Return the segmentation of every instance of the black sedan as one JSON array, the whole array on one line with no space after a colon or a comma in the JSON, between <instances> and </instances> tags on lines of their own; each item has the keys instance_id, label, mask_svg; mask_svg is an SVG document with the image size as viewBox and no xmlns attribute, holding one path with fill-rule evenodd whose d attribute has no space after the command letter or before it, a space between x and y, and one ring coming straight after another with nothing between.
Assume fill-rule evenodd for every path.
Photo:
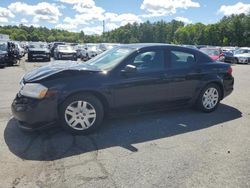
<instances>
[{"instance_id":1,"label":"black sedan","mask_svg":"<svg viewBox=\"0 0 250 188\"><path fill-rule=\"evenodd\" d=\"M28 47L28 61L30 62L34 60L43 60L50 61L51 56L47 44L38 42L32 42L34 43L30 43Z\"/></svg>"},{"instance_id":2,"label":"black sedan","mask_svg":"<svg viewBox=\"0 0 250 188\"><path fill-rule=\"evenodd\" d=\"M18 120L20 128L34 130L49 126L55 122L59 122L62 127L71 132L79 134L87 134L92 132L102 125L103 117L111 112L130 107L155 106L159 106L163 104L170 107L181 105L187 105L194 106L204 112L211 112L215 110L222 99L231 93L233 89L234 81L230 64L215 62L208 56L197 50L173 45L155 44L136 44L132 45L126 45L111 49L83 64L70 63L63 63L45 66L32 71L26 74L21 81L21 88L13 102L12 107L13 116Z\"/></svg>"}]
</instances>

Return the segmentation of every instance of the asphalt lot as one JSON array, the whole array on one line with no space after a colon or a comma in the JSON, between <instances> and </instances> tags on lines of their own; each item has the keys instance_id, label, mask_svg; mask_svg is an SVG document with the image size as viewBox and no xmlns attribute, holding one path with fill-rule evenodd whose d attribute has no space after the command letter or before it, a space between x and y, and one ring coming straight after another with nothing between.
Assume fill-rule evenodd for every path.
<instances>
[{"instance_id":1,"label":"asphalt lot","mask_svg":"<svg viewBox=\"0 0 250 188\"><path fill-rule=\"evenodd\" d=\"M23 132L17 128L16 123L12 118L10 107L12 101L19 88L19 80L24 73L31 69L46 64L41 62L37 63L29 63L22 60L19 66L9 67L0 70L0 166L0 188L17 187L26 187L30 188L41 187L65 188L70 187L152 187L233 187L250 187L250 76L250 65L239 65L233 66L235 81L235 92L224 100L216 112L206 114L190 109L182 109L171 111L160 112L143 115L125 117L107 120L99 132L89 136L72 136L57 128L44 131L31 133Z\"/></svg>"}]
</instances>

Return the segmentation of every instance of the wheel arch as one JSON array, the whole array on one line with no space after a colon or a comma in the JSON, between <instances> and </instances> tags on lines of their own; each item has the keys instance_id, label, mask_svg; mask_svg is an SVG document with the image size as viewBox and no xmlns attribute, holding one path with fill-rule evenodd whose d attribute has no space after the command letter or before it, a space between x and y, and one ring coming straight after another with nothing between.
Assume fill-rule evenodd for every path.
<instances>
[{"instance_id":1,"label":"wheel arch","mask_svg":"<svg viewBox=\"0 0 250 188\"><path fill-rule=\"evenodd\" d=\"M220 89L221 94L220 99L221 101L224 97L224 89L223 84L219 81L210 81L212 82L208 82L203 88L208 86L209 84L213 84L217 85Z\"/></svg>"}]
</instances>

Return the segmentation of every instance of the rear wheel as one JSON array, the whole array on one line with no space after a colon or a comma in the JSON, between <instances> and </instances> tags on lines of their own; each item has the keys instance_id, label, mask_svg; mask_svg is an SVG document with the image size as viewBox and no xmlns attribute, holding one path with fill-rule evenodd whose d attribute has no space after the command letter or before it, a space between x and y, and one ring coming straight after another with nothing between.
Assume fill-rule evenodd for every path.
<instances>
[{"instance_id":1,"label":"rear wheel","mask_svg":"<svg viewBox=\"0 0 250 188\"><path fill-rule=\"evenodd\" d=\"M199 109L204 112L211 112L215 110L218 106L220 102L221 96L221 91L218 85L214 84L209 84L203 89L197 101L197 105L198 109Z\"/></svg>"},{"instance_id":2,"label":"rear wheel","mask_svg":"<svg viewBox=\"0 0 250 188\"><path fill-rule=\"evenodd\" d=\"M60 118L62 127L66 130L72 133L77 134L89 134L93 132L98 128L99 128L102 122L104 115L104 111L103 106L99 99L98 99L94 96L87 94L78 94L73 96L72 96L65 100L60 109Z\"/></svg>"}]
</instances>

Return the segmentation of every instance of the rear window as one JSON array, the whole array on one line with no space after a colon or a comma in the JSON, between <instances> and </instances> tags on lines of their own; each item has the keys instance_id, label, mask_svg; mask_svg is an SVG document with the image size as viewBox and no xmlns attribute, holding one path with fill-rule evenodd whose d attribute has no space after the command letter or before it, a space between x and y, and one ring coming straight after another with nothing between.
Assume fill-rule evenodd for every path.
<instances>
[{"instance_id":1,"label":"rear window","mask_svg":"<svg viewBox=\"0 0 250 188\"><path fill-rule=\"evenodd\" d=\"M193 65L196 61L195 55L191 53L180 51L175 50L171 50L170 52L171 62L171 68L176 69L188 68L189 67Z\"/></svg>"}]
</instances>

